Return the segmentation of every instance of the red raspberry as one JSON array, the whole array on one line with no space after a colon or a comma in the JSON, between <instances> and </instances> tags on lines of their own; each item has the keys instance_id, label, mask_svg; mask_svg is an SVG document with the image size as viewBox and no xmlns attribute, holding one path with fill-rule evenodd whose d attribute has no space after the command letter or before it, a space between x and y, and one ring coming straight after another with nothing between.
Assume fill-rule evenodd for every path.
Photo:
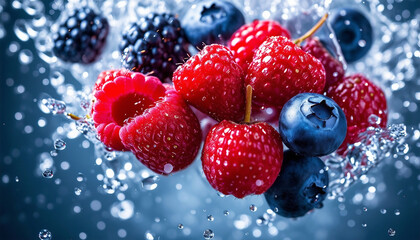
<instances>
[{"instance_id":1,"label":"red raspberry","mask_svg":"<svg viewBox=\"0 0 420 240\"><path fill-rule=\"evenodd\" d=\"M191 109L180 95L174 89L168 88L165 94L164 98L156 102L154 106L146 110L143 114L136 116L133 121L121 128L120 136L123 143L126 148L130 149L141 162L150 169L158 174L167 175L183 169L192 163L198 152L201 142L201 133L199 121Z\"/></svg>"},{"instance_id":2,"label":"red raspberry","mask_svg":"<svg viewBox=\"0 0 420 240\"><path fill-rule=\"evenodd\" d=\"M302 49L306 52L312 55L318 59L323 64L326 74L326 83L325 90L329 86L336 82L341 80L344 76L345 70L344 72L343 64L331 55L329 51L322 45L318 38L310 38L306 40L306 45Z\"/></svg>"},{"instance_id":3,"label":"red raspberry","mask_svg":"<svg viewBox=\"0 0 420 240\"><path fill-rule=\"evenodd\" d=\"M373 114L381 118L380 127L386 127L387 123L387 105L386 98L382 90L377 86L362 75L360 74L356 74L344 78L342 81L335 83L328 88L327 95L335 101L342 109L346 116L347 124L347 136L337 152L342 153L347 149L347 145L357 142L358 136L361 132L365 131L367 127L371 125L369 122L369 116Z\"/></svg>"},{"instance_id":4,"label":"red raspberry","mask_svg":"<svg viewBox=\"0 0 420 240\"><path fill-rule=\"evenodd\" d=\"M127 150L121 142L120 135L120 129L135 117L142 114L147 109L154 106L155 102L163 98L165 94L165 88L157 78L147 78L143 75L139 73L133 73L123 70L111 70L107 74L101 73L94 88L94 93L95 101L92 110L92 117L100 139L106 146L119 151Z\"/></svg>"},{"instance_id":5,"label":"red raspberry","mask_svg":"<svg viewBox=\"0 0 420 240\"><path fill-rule=\"evenodd\" d=\"M292 97L300 93L306 92L321 93L325 85L325 71L320 61L311 55L305 52L299 47L291 41L284 37L271 37L264 42L256 51L252 62L250 63L245 81L246 85L251 85L253 89L253 103L261 106L272 107L279 109Z\"/></svg>"},{"instance_id":6,"label":"red raspberry","mask_svg":"<svg viewBox=\"0 0 420 240\"><path fill-rule=\"evenodd\" d=\"M242 70L234 60L232 54L228 48L218 44L206 45L199 53L192 57L185 63L176 70L173 76L173 81L175 88L184 98L188 103L219 121L226 119L234 121L242 121L244 114L245 97L244 88L244 75Z\"/></svg>"},{"instance_id":7,"label":"red raspberry","mask_svg":"<svg viewBox=\"0 0 420 240\"><path fill-rule=\"evenodd\" d=\"M255 51L268 37L275 36L282 36L290 38L290 34L288 30L284 28L278 23L272 20L256 20L251 23L244 25L240 28L233 34L229 43L229 47L233 52L234 57L236 62L246 71L250 62L251 62Z\"/></svg>"},{"instance_id":8,"label":"red raspberry","mask_svg":"<svg viewBox=\"0 0 420 240\"><path fill-rule=\"evenodd\" d=\"M248 124L239 124L229 121L224 120L213 127L208 134L204 145L201 159L204 172L207 179L213 188L222 193L227 195L231 194L238 198L242 198L251 194L262 194L273 184L279 174L283 158L283 149L280 135L275 129L265 122L261 122Z\"/></svg>"}]
</instances>

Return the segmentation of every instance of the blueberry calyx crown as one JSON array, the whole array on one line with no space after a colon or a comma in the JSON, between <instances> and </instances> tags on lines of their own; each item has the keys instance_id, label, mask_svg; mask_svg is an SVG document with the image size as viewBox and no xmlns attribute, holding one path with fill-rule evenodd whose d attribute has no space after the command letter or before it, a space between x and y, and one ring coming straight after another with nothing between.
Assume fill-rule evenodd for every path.
<instances>
[{"instance_id":1,"label":"blueberry calyx crown","mask_svg":"<svg viewBox=\"0 0 420 240\"><path fill-rule=\"evenodd\" d=\"M210 24L214 22L218 19L222 19L226 17L227 15L227 14L223 8L213 3L210 7L206 8L208 7L204 6L202 11L201 14L200 21L204 23Z\"/></svg>"},{"instance_id":2,"label":"blueberry calyx crown","mask_svg":"<svg viewBox=\"0 0 420 240\"><path fill-rule=\"evenodd\" d=\"M332 129L336 124L338 119L338 115L339 115L337 110L331 102L319 97L310 97L308 100L303 102L300 109L302 114L312 123L314 124L316 128L320 129L321 128L325 128Z\"/></svg>"},{"instance_id":3,"label":"blueberry calyx crown","mask_svg":"<svg viewBox=\"0 0 420 240\"><path fill-rule=\"evenodd\" d=\"M305 187L303 191L302 192L304 196L308 201L310 203L316 208L320 208L324 205L322 205L321 196L325 194L326 194L326 192L327 186L319 183L317 182L312 182L312 183Z\"/></svg>"}]
</instances>

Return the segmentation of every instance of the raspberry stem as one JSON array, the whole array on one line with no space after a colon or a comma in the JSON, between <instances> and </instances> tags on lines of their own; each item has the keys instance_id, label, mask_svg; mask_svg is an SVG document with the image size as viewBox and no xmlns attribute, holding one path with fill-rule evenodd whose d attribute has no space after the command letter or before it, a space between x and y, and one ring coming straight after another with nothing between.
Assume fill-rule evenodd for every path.
<instances>
[{"instance_id":1,"label":"raspberry stem","mask_svg":"<svg viewBox=\"0 0 420 240\"><path fill-rule=\"evenodd\" d=\"M318 23L314 26L307 32L302 36L294 41L295 44L299 46L305 40L311 36L324 24L328 17L328 13L327 13L317 22Z\"/></svg>"},{"instance_id":2,"label":"raspberry stem","mask_svg":"<svg viewBox=\"0 0 420 240\"><path fill-rule=\"evenodd\" d=\"M252 102L252 89L251 85L247 85L246 88L246 103L245 113L244 122L249 124L251 116Z\"/></svg>"},{"instance_id":3,"label":"raspberry stem","mask_svg":"<svg viewBox=\"0 0 420 240\"><path fill-rule=\"evenodd\" d=\"M80 117L76 116L76 115L71 113L67 113L67 116L74 120L77 120L75 121L82 119Z\"/></svg>"}]
</instances>

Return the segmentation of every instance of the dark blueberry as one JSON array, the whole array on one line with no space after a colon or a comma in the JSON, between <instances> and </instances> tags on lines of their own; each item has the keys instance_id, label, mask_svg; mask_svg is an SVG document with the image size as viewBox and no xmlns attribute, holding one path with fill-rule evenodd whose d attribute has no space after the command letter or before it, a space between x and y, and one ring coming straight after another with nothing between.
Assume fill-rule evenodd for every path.
<instances>
[{"instance_id":1,"label":"dark blueberry","mask_svg":"<svg viewBox=\"0 0 420 240\"><path fill-rule=\"evenodd\" d=\"M222 0L209 0L194 4L188 11L182 21L187 37L191 44L202 49L203 44L208 44L217 43L224 44L238 28L245 24L245 20L243 14L230 2Z\"/></svg>"},{"instance_id":2,"label":"dark blueberry","mask_svg":"<svg viewBox=\"0 0 420 240\"><path fill-rule=\"evenodd\" d=\"M322 160L317 157L306 157L298 155L287 149L284 153L282 167L280 173L273 185L264 193L267 202L271 209L278 214L284 217L294 218L303 216L309 211L315 208L321 208L323 205L322 201L326 198L329 181L328 173L325 169L325 165Z\"/></svg>"},{"instance_id":3,"label":"dark blueberry","mask_svg":"<svg viewBox=\"0 0 420 240\"><path fill-rule=\"evenodd\" d=\"M296 153L306 156L321 156L329 154L335 151L341 144L346 136L347 124L345 116L341 108L331 99L322 95L314 93L301 93L289 100L284 106L280 114L279 131L283 141L287 147Z\"/></svg>"},{"instance_id":4,"label":"dark blueberry","mask_svg":"<svg viewBox=\"0 0 420 240\"><path fill-rule=\"evenodd\" d=\"M356 9L343 8L341 9L337 9L335 13L331 19L331 24L333 29L335 33L345 59L348 63L354 62L360 59L367 54L372 45L373 41L373 34L372 27L369 21L363 13Z\"/></svg>"},{"instance_id":5,"label":"dark blueberry","mask_svg":"<svg viewBox=\"0 0 420 240\"><path fill-rule=\"evenodd\" d=\"M54 45L53 50L56 56L62 60L67 62L88 64L94 62L98 57L102 51L109 31L109 25L107 19L100 15L95 13L93 10L87 7L82 7L84 8L77 9L70 13L68 17L60 24L58 30L54 35Z\"/></svg>"},{"instance_id":6,"label":"dark blueberry","mask_svg":"<svg viewBox=\"0 0 420 240\"><path fill-rule=\"evenodd\" d=\"M188 48L188 44L185 38L184 30L180 26L179 20L174 15L163 13L165 14L149 14L148 16L140 18L138 21L130 25L122 34L122 41L119 46L122 56L122 62L124 67L134 71L140 72L153 75L157 77L164 82L170 82L173 73L177 65L185 62L189 55Z\"/></svg>"}]
</instances>

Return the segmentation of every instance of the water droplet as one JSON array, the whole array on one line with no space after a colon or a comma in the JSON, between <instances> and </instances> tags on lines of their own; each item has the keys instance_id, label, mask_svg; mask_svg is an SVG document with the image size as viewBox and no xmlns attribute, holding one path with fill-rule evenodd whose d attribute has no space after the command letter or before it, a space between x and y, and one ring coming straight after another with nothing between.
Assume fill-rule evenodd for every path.
<instances>
[{"instance_id":1,"label":"water droplet","mask_svg":"<svg viewBox=\"0 0 420 240\"><path fill-rule=\"evenodd\" d=\"M14 31L16 35L21 41L25 42L29 40L29 37L27 25L25 21L26 20L21 19L17 19L14 25Z\"/></svg>"},{"instance_id":2,"label":"water droplet","mask_svg":"<svg viewBox=\"0 0 420 240\"><path fill-rule=\"evenodd\" d=\"M45 169L43 173L42 174L44 178L52 178L53 176L53 171L50 169Z\"/></svg>"},{"instance_id":3,"label":"water droplet","mask_svg":"<svg viewBox=\"0 0 420 240\"><path fill-rule=\"evenodd\" d=\"M23 8L26 13L32 16L40 14L42 14L44 10L44 5L41 1L37 0L27 0L23 2Z\"/></svg>"},{"instance_id":4,"label":"water droplet","mask_svg":"<svg viewBox=\"0 0 420 240\"><path fill-rule=\"evenodd\" d=\"M114 194L116 189L117 188L113 185L109 183L107 184L103 184L103 188L106 193L109 194Z\"/></svg>"},{"instance_id":5,"label":"water droplet","mask_svg":"<svg viewBox=\"0 0 420 240\"><path fill-rule=\"evenodd\" d=\"M212 215L208 215L207 218L208 221L214 221L214 217Z\"/></svg>"},{"instance_id":6,"label":"water droplet","mask_svg":"<svg viewBox=\"0 0 420 240\"><path fill-rule=\"evenodd\" d=\"M114 203L111 207L111 215L116 218L118 218L124 220L130 219L133 216L134 212L134 204L132 201L128 200L124 200L124 201Z\"/></svg>"},{"instance_id":7,"label":"water droplet","mask_svg":"<svg viewBox=\"0 0 420 240\"><path fill-rule=\"evenodd\" d=\"M398 216L401 214L400 210L398 209L397 208L394 212L395 215Z\"/></svg>"},{"instance_id":8,"label":"water droplet","mask_svg":"<svg viewBox=\"0 0 420 240\"><path fill-rule=\"evenodd\" d=\"M184 227L184 225L180 223L179 225L178 223L178 229L183 229Z\"/></svg>"},{"instance_id":9,"label":"water droplet","mask_svg":"<svg viewBox=\"0 0 420 240\"><path fill-rule=\"evenodd\" d=\"M106 151L104 154L105 159L108 159L106 160L111 161L115 159L116 157L116 152L114 151Z\"/></svg>"},{"instance_id":10,"label":"water droplet","mask_svg":"<svg viewBox=\"0 0 420 240\"><path fill-rule=\"evenodd\" d=\"M368 211L367 207L363 207L363 211L366 212Z\"/></svg>"},{"instance_id":11,"label":"water droplet","mask_svg":"<svg viewBox=\"0 0 420 240\"><path fill-rule=\"evenodd\" d=\"M56 157L58 154L57 150L53 150L49 152L51 153L50 154L52 157Z\"/></svg>"},{"instance_id":12,"label":"water droplet","mask_svg":"<svg viewBox=\"0 0 420 240\"><path fill-rule=\"evenodd\" d=\"M61 72L57 71L53 71L51 74L50 78L50 82L52 86L56 87L61 86L64 82L65 79L63 74Z\"/></svg>"},{"instance_id":13,"label":"water droplet","mask_svg":"<svg viewBox=\"0 0 420 240\"><path fill-rule=\"evenodd\" d=\"M213 239L214 235L214 232L210 229L206 229L203 234L204 238L204 239L208 240L209 239Z\"/></svg>"},{"instance_id":14,"label":"water droplet","mask_svg":"<svg viewBox=\"0 0 420 240\"><path fill-rule=\"evenodd\" d=\"M82 192L82 189L78 187L77 186L74 190L74 193L78 196L80 196Z\"/></svg>"},{"instance_id":15,"label":"water droplet","mask_svg":"<svg viewBox=\"0 0 420 240\"><path fill-rule=\"evenodd\" d=\"M84 175L83 174L79 172L77 178L75 179L79 182L83 182L84 180Z\"/></svg>"},{"instance_id":16,"label":"water droplet","mask_svg":"<svg viewBox=\"0 0 420 240\"><path fill-rule=\"evenodd\" d=\"M66 142L64 140L60 139L56 139L54 143L54 148L57 150L64 150L66 147Z\"/></svg>"},{"instance_id":17,"label":"water droplet","mask_svg":"<svg viewBox=\"0 0 420 240\"><path fill-rule=\"evenodd\" d=\"M367 224L366 223L362 223L362 227L367 227Z\"/></svg>"},{"instance_id":18,"label":"water droplet","mask_svg":"<svg viewBox=\"0 0 420 240\"><path fill-rule=\"evenodd\" d=\"M387 210L385 209L380 209L380 213L382 214L386 214Z\"/></svg>"},{"instance_id":19,"label":"water droplet","mask_svg":"<svg viewBox=\"0 0 420 240\"><path fill-rule=\"evenodd\" d=\"M395 236L396 232L393 228L389 228L388 231L388 235L392 237Z\"/></svg>"},{"instance_id":20,"label":"water droplet","mask_svg":"<svg viewBox=\"0 0 420 240\"><path fill-rule=\"evenodd\" d=\"M404 154L408 153L409 149L409 147L407 143L402 143L404 144L401 144L396 147L396 151L398 155L406 155Z\"/></svg>"},{"instance_id":21,"label":"water droplet","mask_svg":"<svg viewBox=\"0 0 420 240\"><path fill-rule=\"evenodd\" d=\"M249 208L252 212L256 212L257 210L257 206L256 206L253 204L252 203L249 207Z\"/></svg>"},{"instance_id":22,"label":"water droplet","mask_svg":"<svg viewBox=\"0 0 420 240\"><path fill-rule=\"evenodd\" d=\"M157 182L159 181L159 177L157 176L150 176L142 180L142 186L145 190L149 190L150 191L156 189L158 185Z\"/></svg>"},{"instance_id":23,"label":"water droplet","mask_svg":"<svg viewBox=\"0 0 420 240\"><path fill-rule=\"evenodd\" d=\"M256 219L256 224L259 226L267 225L268 224L268 220L267 219L263 217L260 217Z\"/></svg>"},{"instance_id":24,"label":"water droplet","mask_svg":"<svg viewBox=\"0 0 420 240\"><path fill-rule=\"evenodd\" d=\"M18 176L15 177L15 182L19 182L20 181Z\"/></svg>"},{"instance_id":25,"label":"water droplet","mask_svg":"<svg viewBox=\"0 0 420 240\"><path fill-rule=\"evenodd\" d=\"M369 124L371 124L373 126L378 126L381 122L381 118L373 114L369 116L368 119Z\"/></svg>"},{"instance_id":26,"label":"water droplet","mask_svg":"<svg viewBox=\"0 0 420 240\"><path fill-rule=\"evenodd\" d=\"M229 214L229 211L228 210L224 210L223 214L226 216L230 215Z\"/></svg>"},{"instance_id":27,"label":"water droplet","mask_svg":"<svg viewBox=\"0 0 420 240\"><path fill-rule=\"evenodd\" d=\"M47 98L40 101L39 102L39 106L42 112L43 111L45 113L59 114L63 114L66 110L66 104L62 101L57 100L52 98Z\"/></svg>"},{"instance_id":28,"label":"water droplet","mask_svg":"<svg viewBox=\"0 0 420 240\"><path fill-rule=\"evenodd\" d=\"M168 174L172 172L173 168L173 165L169 163L168 163L164 165L164 172Z\"/></svg>"},{"instance_id":29,"label":"water droplet","mask_svg":"<svg viewBox=\"0 0 420 240\"><path fill-rule=\"evenodd\" d=\"M50 240L52 239L52 235L50 231L46 229L43 229L39 232L39 236L38 234L40 240Z\"/></svg>"},{"instance_id":30,"label":"water droplet","mask_svg":"<svg viewBox=\"0 0 420 240\"><path fill-rule=\"evenodd\" d=\"M24 50L20 51L19 56L19 60L22 65L25 65L30 64L33 60L33 54L30 50L26 49L22 49Z\"/></svg>"}]
</instances>

